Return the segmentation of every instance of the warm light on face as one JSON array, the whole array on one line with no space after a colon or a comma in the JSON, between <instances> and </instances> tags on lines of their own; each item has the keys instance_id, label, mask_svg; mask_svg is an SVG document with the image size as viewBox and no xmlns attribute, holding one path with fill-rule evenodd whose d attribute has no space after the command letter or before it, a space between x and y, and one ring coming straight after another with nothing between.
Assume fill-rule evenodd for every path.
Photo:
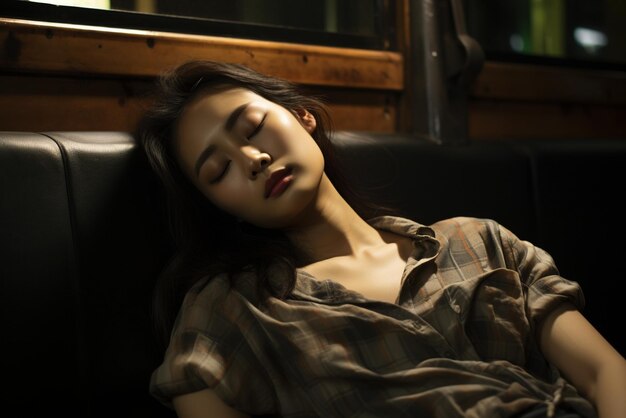
<instances>
[{"instance_id":1,"label":"warm light on face","mask_svg":"<svg viewBox=\"0 0 626 418\"><path fill-rule=\"evenodd\" d=\"M316 126L315 118L305 110L300 113L292 112L244 88L232 88L208 94L188 104L179 122L175 148L176 157L183 170L200 191L217 207L230 214L259 227L268 228L284 228L293 226L303 219L305 211L314 204L323 175L324 159L320 149L311 135ZM262 156L265 164L260 164Z\"/></svg>"}]
</instances>

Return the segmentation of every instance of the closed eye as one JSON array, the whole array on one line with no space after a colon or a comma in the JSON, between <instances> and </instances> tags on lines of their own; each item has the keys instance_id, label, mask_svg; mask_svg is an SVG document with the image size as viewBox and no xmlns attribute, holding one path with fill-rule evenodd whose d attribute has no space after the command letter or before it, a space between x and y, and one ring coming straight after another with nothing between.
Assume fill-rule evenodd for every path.
<instances>
[{"instance_id":1,"label":"closed eye","mask_svg":"<svg viewBox=\"0 0 626 418\"><path fill-rule=\"evenodd\" d=\"M228 161L225 166L221 173L215 178L209 181L209 184L214 184L219 182L227 173L229 169L231 162L232 161Z\"/></svg>"},{"instance_id":2,"label":"closed eye","mask_svg":"<svg viewBox=\"0 0 626 418\"><path fill-rule=\"evenodd\" d=\"M258 126L253 130L251 134L248 135L247 139L249 140L253 138L262 128L265 122L267 115L268 114L265 114L262 119Z\"/></svg>"},{"instance_id":3,"label":"closed eye","mask_svg":"<svg viewBox=\"0 0 626 418\"><path fill-rule=\"evenodd\" d=\"M232 161L228 161L225 166L221 173L218 176L213 179L209 181L209 184L215 184L219 182L227 173L229 169L231 162ZM248 140L250 140L262 129L266 119L267 115L268 114L265 114L260 122L254 130L247 137Z\"/></svg>"}]
</instances>

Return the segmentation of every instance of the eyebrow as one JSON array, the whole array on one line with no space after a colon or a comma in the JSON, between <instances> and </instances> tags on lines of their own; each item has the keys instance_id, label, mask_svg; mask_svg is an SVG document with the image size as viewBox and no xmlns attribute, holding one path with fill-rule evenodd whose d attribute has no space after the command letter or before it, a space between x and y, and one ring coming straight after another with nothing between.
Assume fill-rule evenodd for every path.
<instances>
[{"instance_id":1,"label":"eyebrow","mask_svg":"<svg viewBox=\"0 0 626 418\"><path fill-rule=\"evenodd\" d=\"M225 130L228 132L232 131L235 124L240 116L250 104L249 102L241 105L236 108L228 117L225 123ZM194 171L197 178L200 169L207 159L212 155L216 148L214 144L211 144L202 151L198 157L194 166Z\"/></svg>"}]
</instances>

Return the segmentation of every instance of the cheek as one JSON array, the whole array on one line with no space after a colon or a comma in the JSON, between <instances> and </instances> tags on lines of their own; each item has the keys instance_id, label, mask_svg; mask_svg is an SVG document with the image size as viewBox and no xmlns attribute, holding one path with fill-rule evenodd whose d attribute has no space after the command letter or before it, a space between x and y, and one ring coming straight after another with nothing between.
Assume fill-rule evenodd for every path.
<instances>
[{"instance_id":1,"label":"cheek","mask_svg":"<svg viewBox=\"0 0 626 418\"><path fill-rule=\"evenodd\" d=\"M265 135L260 135L257 144L262 148L269 152L276 159L287 154L298 156L306 156L308 152L311 152L311 142L316 148L317 146L306 130L303 127L292 115L287 113L276 112L273 120L266 124Z\"/></svg>"},{"instance_id":2,"label":"cheek","mask_svg":"<svg viewBox=\"0 0 626 418\"><path fill-rule=\"evenodd\" d=\"M223 181L206 194L208 199L216 206L222 210L235 216L242 216L250 205L250 197L253 192L249 187L247 182L235 181Z\"/></svg>"},{"instance_id":3,"label":"cheek","mask_svg":"<svg viewBox=\"0 0 626 418\"><path fill-rule=\"evenodd\" d=\"M210 201L216 206L224 211L234 215L239 215L247 202L245 201L246 191L241 187L232 187L227 190L226 188L221 188L213 192L208 196Z\"/></svg>"},{"instance_id":4,"label":"cheek","mask_svg":"<svg viewBox=\"0 0 626 418\"><path fill-rule=\"evenodd\" d=\"M298 141L290 145L290 152L297 156L297 158L301 161L311 170L315 172L324 170L324 162L323 155L320 149L313 139L309 137L303 137L298 139Z\"/></svg>"}]
</instances>

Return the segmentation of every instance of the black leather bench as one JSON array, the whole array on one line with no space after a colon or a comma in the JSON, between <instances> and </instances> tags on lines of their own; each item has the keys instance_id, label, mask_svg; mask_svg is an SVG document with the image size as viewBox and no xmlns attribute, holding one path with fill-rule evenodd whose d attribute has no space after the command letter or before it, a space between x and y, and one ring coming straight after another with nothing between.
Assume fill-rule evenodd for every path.
<instances>
[{"instance_id":1,"label":"black leather bench","mask_svg":"<svg viewBox=\"0 0 626 418\"><path fill-rule=\"evenodd\" d=\"M173 413L153 400L147 392L150 373L161 359L151 332L150 301L154 279L172 251L162 208L161 191L132 135L123 132L0 132L0 275L2 286L2 349L5 410L13 417L31 417L54 412L67 417L174 417ZM621 262L626 250L623 193L626 141L608 140L562 140L477 142L466 145L442 146L404 136L347 132L334 135L338 153L356 187L373 200L396 208L403 214L427 224L443 218L460 215L492 218L553 254L563 276L581 282L587 298L586 317L625 355L621 287L626 278Z\"/></svg>"}]
</instances>

